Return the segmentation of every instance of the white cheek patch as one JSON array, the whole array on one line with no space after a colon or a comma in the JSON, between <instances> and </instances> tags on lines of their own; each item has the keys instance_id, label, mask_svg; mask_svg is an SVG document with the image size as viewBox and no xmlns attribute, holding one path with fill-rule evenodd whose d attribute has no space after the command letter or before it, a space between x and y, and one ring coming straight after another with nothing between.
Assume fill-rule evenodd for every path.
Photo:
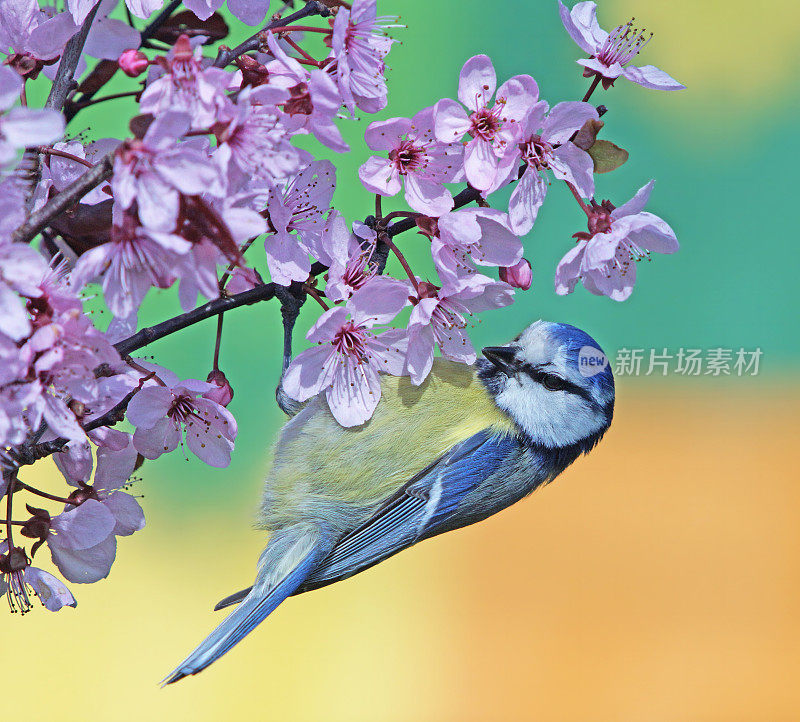
<instances>
[{"instance_id":1,"label":"white cheek patch","mask_svg":"<svg viewBox=\"0 0 800 722\"><path fill-rule=\"evenodd\" d=\"M506 387L495 399L497 404L511 415L517 423L533 441L552 448L571 445L596 433L604 427L605 419L589 406L584 399L566 391L550 391L531 379L522 376L508 378Z\"/></svg>"}]
</instances>

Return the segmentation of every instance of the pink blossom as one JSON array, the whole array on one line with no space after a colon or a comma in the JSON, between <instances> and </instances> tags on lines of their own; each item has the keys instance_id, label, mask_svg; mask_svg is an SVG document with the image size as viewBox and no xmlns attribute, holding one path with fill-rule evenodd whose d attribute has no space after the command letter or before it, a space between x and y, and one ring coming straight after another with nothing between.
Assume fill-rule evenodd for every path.
<instances>
[{"instance_id":1,"label":"pink blossom","mask_svg":"<svg viewBox=\"0 0 800 722\"><path fill-rule=\"evenodd\" d=\"M51 520L47 542L54 563L66 579L75 583L93 583L107 576L116 557L116 536L128 536L145 527L145 519L141 507L134 497L119 490L133 471L136 459L136 451L132 445L120 452L98 451L98 467L93 485L81 484L68 498L78 506L70 506L63 512Z\"/></svg>"},{"instance_id":2,"label":"pink blossom","mask_svg":"<svg viewBox=\"0 0 800 722\"><path fill-rule=\"evenodd\" d=\"M16 547L9 552L8 540L4 540L0 545L0 595L6 595L12 612L18 611L24 614L33 607L27 589L31 589L47 610L55 612L66 606L75 607L77 603L73 595L63 583L51 574L39 568L32 567L23 549Z\"/></svg>"},{"instance_id":3,"label":"pink blossom","mask_svg":"<svg viewBox=\"0 0 800 722\"><path fill-rule=\"evenodd\" d=\"M384 74L384 61L394 41L386 35L385 28L397 27L395 16L376 16L376 0L354 0L351 10L341 6L337 12L333 27L332 46L339 89L346 108L353 114L356 107L368 113L376 113L387 105L387 92Z\"/></svg>"},{"instance_id":4,"label":"pink blossom","mask_svg":"<svg viewBox=\"0 0 800 722\"><path fill-rule=\"evenodd\" d=\"M376 247L377 235L374 230L360 223L353 223L353 233L349 233L344 219L337 215L329 221L322 239L322 246L325 252L316 254L321 261L329 266L325 291L327 297L333 301L346 301L356 291L376 277L377 271L376 262L373 258Z\"/></svg>"},{"instance_id":5,"label":"pink blossom","mask_svg":"<svg viewBox=\"0 0 800 722\"><path fill-rule=\"evenodd\" d=\"M436 104L434 112L436 138L443 143L458 142L467 132L471 137L465 148L464 168L468 182L478 189L484 191L492 188L498 178L505 178L508 174L521 130L520 124L525 115L538 99L538 87L534 79L527 75L518 75L511 78L498 89L494 106L488 107L496 87L496 74L490 59L484 55L477 55L467 60L460 73L458 98L469 111L469 115L455 100L443 99Z\"/></svg>"},{"instance_id":6,"label":"pink blossom","mask_svg":"<svg viewBox=\"0 0 800 722\"><path fill-rule=\"evenodd\" d=\"M510 267L500 267L499 272L500 280L508 284L514 288L519 288L523 290L528 290L532 283L532 270L530 262L523 257L518 263Z\"/></svg>"},{"instance_id":7,"label":"pink blossom","mask_svg":"<svg viewBox=\"0 0 800 722\"><path fill-rule=\"evenodd\" d=\"M445 214L438 219L434 227L436 232L431 238L431 250L435 264L441 278L455 279L461 276L475 272L474 264L482 266L509 266L515 264L522 256L523 248L519 238L510 230L508 216L498 209L486 208L463 209Z\"/></svg>"},{"instance_id":8,"label":"pink blossom","mask_svg":"<svg viewBox=\"0 0 800 722\"><path fill-rule=\"evenodd\" d=\"M296 60L288 56L271 32L267 36L268 47L275 59L266 65L270 84L287 91L288 97L281 103L286 117L283 122L294 132L312 133L321 143L338 152L345 152L349 150L333 120L337 115L342 102L337 85L325 71L315 68L308 71Z\"/></svg>"},{"instance_id":9,"label":"pink blossom","mask_svg":"<svg viewBox=\"0 0 800 722\"><path fill-rule=\"evenodd\" d=\"M589 233L582 232L574 235L579 239L577 245L564 256L558 265L555 277L556 292L561 296L572 292L578 280L582 281L585 288L595 295L605 295L617 301L626 300L631 294L636 278L636 261L649 257L650 252L675 253L679 246L674 232L663 219L643 210L649 198L654 182L653 180L639 190L633 198L623 205L616 208L607 201L598 205L593 200L589 218Z\"/></svg>"},{"instance_id":10,"label":"pink blossom","mask_svg":"<svg viewBox=\"0 0 800 722\"><path fill-rule=\"evenodd\" d=\"M365 139L371 150L388 152L388 158L373 156L359 168L359 177L367 190L383 196L394 196L401 190L401 178L405 182L405 200L414 211L433 216L442 215L453 207L453 197L443 184L454 181L462 166L463 147L456 143L442 143L437 140L434 133L433 107L420 111L412 119L398 118L370 123L365 133Z\"/></svg>"},{"instance_id":11,"label":"pink blossom","mask_svg":"<svg viewBox=\"0 0 800 722\"><path fill-rule=\"evenodd\" d=\"M71 276L71 283L78 289L93 281L101 282L106 303L114 315L124 319L134 316L148 290L152 287L168 289L177 279L179 258L190 250L191 244L186 240L172 233L164 233L148 229L138 224L132 216L120 212L115 208L110 242L93 248L80 257Z\"/></svg>"},{"instance_id":12,"label":"pink blossom","mask_svg":"<svg viewBox=\"0 0 800 722\"><path fill-rule=\"evenodd\" d=\"M559 10L563 24L569 34L582 50L592 57L576 61L585 68L584 75L588 77L594 75L602 77L604 87L608 88L620 76L648 88L664 90L679 90L685 87L663 71L652 65L637 67L629 64L650 40L652 32L649 37L632 26L633 20L618 26L609 33L600 28L596 18L596 4L592 2L579 2L570 10L559 0Z\"/></svg>"},{"instance_id":13,"label":"pink blossom","mask_svg":"<svg viewBox=\"0 0 800 722\"><path fill-rule=\"evenodd\" d=\"M158 56L151 67L147 86L141 96L140 108L143 113L150 113L157 116L167 111L183 111L189 114L193 129L207 129L215 122L220 112L228 102L225 93L235 80L235 76L215 67L203 68L202 45L193 46L188 36L182 34L165 57Z\"/></svg>"},{"instance_id":14,"label":"pink blossom","mask_svg":"<svg viewBox=\"0 0 800 722\"><path fill-rule=\"evenodd\" d=\"M288 91L275 87L262 85L256 88L248 87L240 92L235 103L229 103L220 111L217 122L213 126L218 146L214 156L217 165L232 177L232 184L241 185L243 181L257 178L278 181L295 174L300 168L306 154L290 144L290 130L284 123L276 104L288 99Z\"/></svg>"},{"instance_id":15,"label":"pink blossom","mask_svg":"<svg viewBox=\"0 0 800 722\"><path fill-rule=\"evenodd\" d=\"M211 384L192 379L181 381L164 369L160 369L157 374L164 385L147 385L133 397L128 407L127 418L136 428L133 438L134 447L147 459L154 459L177 448L184 435L189 449L204 462L212 466L222 468L229 464L237 431L236 421L227 409L201 395L215 388Z\"/></svg>"},{"instance_id":16,"label":"pink blossom","mask_svg":"<svg viewBox=\"0 0 800 722\"><path fill-rule=\"evenodd\" d=\"M0 116L0 168L16 158L18 150L31 146L48 144L58 139L64 132L64 117L55 110L17 107L10 110ZM0 66L0 112L7 110L15 103L23 87L22 78L10 67Z\"/></svg>"},{"instance_id":17,"label":"pink blossom","mask_svg":"<svg viewBox=\"0 0 800 722\"><path fill-rule=\"evenodd\" d=\"M136 77L146 70L149 65L149 60L147 56L139 50L133 49L127 49L118 57L118 64L125 74L131 77Z\"/></svg>"},{"instance_id":18,"label":"pink blossom","mask_svg":"<svg viewBox=\"0 0 800 722\"><path fill-rule=\"evenodd\" d=\"M68 40L78 29L69 13L50 14L40 10L37 0L5 0L0 7L0 52L14 57L15 66L19 64L21 59L30 59L32 63L31 75L35 75L42 66L34 61L52 60L60 56Z\"/></svg>"},{"instance_id":19,"label":"pink blossom","mask_svg":"<svg viewBox=\"0 0 800 722\"><path fill-rule=\"evenodd\" d=\"M282 191L276 187L270 192L267 206L271 226L274 232L266 237L265 246L270 273L273 281L286 286L292 281L306 281L311 268L309 252L320 240L335 187L335 167L328 161L315 161L302 170ZM294 235L295 230L300 236Z\"/></svg>"},{"instance_id":20,"label":"pink blossom","mask_svg":"<svg viewBox=\"0 0 800 722\"><path fill-rule=\"evenodd\" d=\"M594 193L593 162L588 153L571 142L570 138L587 120L599 118L596 109L588 103L578 102L562 102L553 107L546 116L548 106L545 101L540 101L529 112L523 122L519 145L519 156L525 164L525 171L512 192L509 207L512 231L522 236L531 230L547 193L548 183L544 171L549 169L555 177L571 183L583 198L590 198ZM510 174L516 178L517 167L516 161Z\"/></svg>"},{"instance_id":21,"label":"pink blossom","mask_svg":"<svg viewBox=\"0 0 800 722\"><path fill-rule=\"evenodd\" d=\"M444 357L453 361L469 364L475 361L476 355L466 330L467 316L480 311L507 306L513 302L513 289L506 283L496 281L476 273L471 275L445 281L444 285L440 288L426 281L420 281L412 299L413 308L408 326L408 349L406 361L406 370L415 386L421 384L429 374L433 363L434 349L438 345Z\"/></svg>"},{"instance_id":22,"label":"pink blossom","mask_svg":"<svg viewBox=\"0 0 800 722\"><path fill-rule=\"evenodd\" d=\"M193 195L205 192L220 195L223 190L223 182L218 170L207 156L191 143L177 143L178 139L190 130L190 119L186 113L169 111L160 115L153 121L143 138L126 141L120 148L115 159L112 186L115 200L122 209L129 209L136 200L140 222L150 230L169 233L175 229L179 211L181 194Z\"/></svg>"},{"instance_id":23,"label":"pink blossom","mask_svg":"<svg viewBox=\"0 0 800 722\"><path fill-rule=\"evenodd\" d=\"M214 387L203 393L203 397L208 399L226 408L234 396L234 391L230 383L224 373L218 369L213 369L209 374L206 381Z\"/></svg>"},{"instance_id":24,"label":"pink blossom","mask_svg":"<svg viewBox=\"0 0 800 722\"><path fill-rule=\"evenodd\" d=\"M318 345L299 354L290 365L282 379L283 388L290 397L302 402L324 391L331 413L342 426L348 427L363 424L372 416L380 398L381 390L379 374L383 372L395 375L402 375L405 340L405 333L394 329L377 334L372 331L374 326L389 323L407 303L408 292L404 283L387 277L374 279L353 294L346 306L338 306L323 313L307 334L307 338Z\"/></svg>"}]
</instances>

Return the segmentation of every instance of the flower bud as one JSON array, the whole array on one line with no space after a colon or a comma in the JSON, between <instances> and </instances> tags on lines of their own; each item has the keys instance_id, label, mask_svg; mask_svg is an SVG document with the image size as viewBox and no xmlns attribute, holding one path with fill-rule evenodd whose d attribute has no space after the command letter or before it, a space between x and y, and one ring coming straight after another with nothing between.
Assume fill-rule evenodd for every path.
<instances>
[{"instance_id":1,"label":"flower bud","mask_svg":"<svg viewBox=\"0 0 800 722\"><path fill-rule=\"evenodd\" d=\"M145 54L138 50L132 49L127 49L118 57L118 64L125 74L131 77L135 77L142 73L149 66L149 60Z\"/></svg>"},{"instance_id":2,"label":"flower bud","mask_svg":"<svg viewBox=\"0 0 800 722\"><path fill-rule=\"evenodd\" d=\"M215 369L210 372L207 378L207 382L214 385L216 387L203 393L203 397L225 407L229 404L233 397L234 393L232 388L225 375L222 371Z\"/></svg>"},{"instance_id":3,"label":"flower bud","mask_svg":"<svg viewBox=\"0 0 800 722\"><path fill-rule=\"evenodd\" d=\"M499 274L500 279L513 287L528 291L532 282L532 269L530 263L527 259L522 258L518 263L510 267L500 267Z\"/></svg>"}]
</instances>

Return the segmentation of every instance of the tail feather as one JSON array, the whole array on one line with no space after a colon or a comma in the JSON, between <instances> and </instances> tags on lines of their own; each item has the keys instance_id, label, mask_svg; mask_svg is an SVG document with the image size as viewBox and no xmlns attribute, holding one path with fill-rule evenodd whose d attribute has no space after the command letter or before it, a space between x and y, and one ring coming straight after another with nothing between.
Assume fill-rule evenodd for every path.
<instances>
[{"instance_id":1,"label":"tail feather","mask_svg":"<svg viewBox=\"0 0 800 722\"><path fill-rule=\"evenodd\" d=\"M253 588L252 586L234 593L224 598L217 603L214 608L214 611L218 611L228 607L229 606L240 603L251 591Z\"/></svg>"},{"instance_id":2,"label":"tail feather","mask_svg":"<svg viewBox=\"0 0 800 722\"><path fill-rule=\"evenodd\" d=\"M200 672L227 652L248 634L298 588L328 551L328 546L321 543L321 537L316 529L294 527L290 531L271 540L261 557L256 582L237 608L221 623L162 681L162 686L176 682L185 677Z\"/></svg>"}]
</instances>

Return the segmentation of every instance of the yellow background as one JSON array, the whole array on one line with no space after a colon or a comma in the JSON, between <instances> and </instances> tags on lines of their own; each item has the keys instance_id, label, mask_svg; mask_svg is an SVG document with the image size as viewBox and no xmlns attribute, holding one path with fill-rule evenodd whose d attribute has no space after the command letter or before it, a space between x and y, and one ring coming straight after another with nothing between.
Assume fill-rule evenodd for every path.
<instances>
[{"instance_id":1,"label":"yellow background","mask_svg":"<svg viewBox=\"0 0 800 722\"><path fill-rule=\"evenodd\" d=\"M156 684L214 624L213 602L249 581L262 540L240 522L251 513L247 505L180 519L175 509L147 508L148 529L121 542L117 562L108 581L76 589L78 609L3 618L5 659L26 662L6 673L2 707L8 718L129 721L145 720L442 721L480 720L671 721L792 720L800 718L800 539L795 427L800 391L758 384L742 394L729 385L712 392L691 384L666 386L645 393L638 383L621 384L617 416L606 440L552 485L486 522L422 544L350 580L289 600L259 629L208 671L161 690Z\"/></svg>"}]
</instances>

